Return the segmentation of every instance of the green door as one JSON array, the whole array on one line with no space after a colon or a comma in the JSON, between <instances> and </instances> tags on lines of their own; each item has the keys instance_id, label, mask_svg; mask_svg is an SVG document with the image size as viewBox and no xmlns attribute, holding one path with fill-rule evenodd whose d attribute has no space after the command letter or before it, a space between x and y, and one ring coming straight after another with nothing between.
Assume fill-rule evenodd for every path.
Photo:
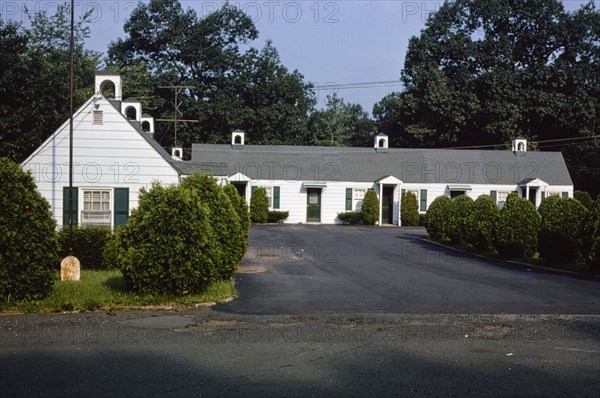
<instances>
[{"instance_id":1,"label":"green door","mask_svg":"<svg viewBox=\"0 0 600 398\"><path fill-rule=\"evenodd\" d=\"M383 187L382 204L382 224L393 224L393 201L394 187Z\"/></svg>"},{"instance_id":2,"label":"green door","mask_svg":"<svg viewBox=\"0 0 600 398\"><path fill-rule=\"evenodd\" d=\"M317 188L307 188L307 222L321 222L321 189Z\"/></svg>"}]
</instances>

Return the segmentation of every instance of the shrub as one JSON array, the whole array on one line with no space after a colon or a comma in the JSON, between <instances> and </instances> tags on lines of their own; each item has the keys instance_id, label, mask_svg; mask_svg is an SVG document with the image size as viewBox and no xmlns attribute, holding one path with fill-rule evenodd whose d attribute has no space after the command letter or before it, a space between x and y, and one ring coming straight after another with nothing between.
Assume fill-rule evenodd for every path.
<instances>
[{"instance_id":1,"label":"shrub","mask_svg":"<svg viewBox=\"0 0 600 398\"><path fill-rule=\"evenodd\" d=\"M585 259L589 264L597 270L600 270L600 199L596 199L593 203L592 207L585 218L582 225L583 251Z\"/></svg>"},{"instance_id":2,"label":"shrub","mask_svg":"<svg viewBox=\"0 0 600 398\"><path fill-rule=\"evenodd\" d=\"M492 229L498 220L499 214L499 210L497 205L493 199L488 195L480 195L473 203L473 210L466 220L466 233L465 240L480 250L491 250L493 239Z\"/></svg>"},{"instance_id":3,"label":"shrub","mask_svg":"<svg viewBox=\"0 0 600 398\"><path fill-rule=\"evenodd\" d=\"M265 189L260 187L255 189L252 193L250 205L250 218L252 223L266 223L268 220L268 211L269 205L268 200Z\"/></svg>"},{"instance_id":4,"label":"shrub","mask_svg":"<svg viewBox=\"0 0 600 398\"><path fill-rule=\"evenodd\" d=\"M538 239L537 238L540 227L541 219L533 204L528 200L524 198L520 198L515 192L509 194L503 208L500 210L498 220L493 229L494 245L496 249L502 257L509 258L516 258L533 255L537 248Z\"/></svg>"},{"instance_id":5,"label":"shrub","mask_svg":"<svg viewBox=\"0 0 600 398\"><path fill-rule=\"evenodd\" d=\"M234 209L237 213L239 217L240 221L241 233L242 231L243 245L239 248L245 254L247 250L248 244L248 236L250 224L250 218L248 206L244 198L240 196L236 188L231 184L226 184L223 189L224 191L229 197Z\"/></svg>"},{"instance_id":6,"label":"shrub","mask_svg":"<svg viewBox=\"0 0 600 398\"><path fill-rule=\"evenodd\" d=\"M580 256L580 229L583 221L588 211L579 201L571 198L561 198L557 196L551 196L544 200L539 207L539 213L542 218L540 230L538 236L540 257L547 262L574 262L578 260Z\"/></svg>"},{"instance_id":7,"label":"shrub","mask_svg":"<svg viewBox=\"0 0 600 398\"><path fill-rule=\"evenodd\" d=\"M107 240L104 246L104 249L102 253L102 269L107 270L119 269L119 261L118 257L119 251L118 239L117 235L123 227L119 227Z\"/></svg>"},{"instance_id":8,"label":"shrub","mask_svg":"<svg viewBox=\"0 0 600 398\"><path fill-rule=\"evenodd\" d=\"M0 159L0 302L8 302L14 300L29 300L42 299L50 293L54 280L54 268L60 263L59 248L56 231L56 222L51 213L49 204L36 189L36 185L30 173L22 171L19 165L5 158Z\"/></svg>"},{"instance_id":9,"label":"shrub","mask_svg":"<svg viewBox=\"0 0 600 398\"><path fill-rule=\"evenodd\" d=\"M461 195L453 199L448 214L446 231L449 238L452 242L457 244L462 243L465 241L467 234L467 221L473 211L473 199L466 195Z\"/></svg>"},{"instance_id":10,"label":"shrub","mask_svg":"<svg viewBox=\"0 0 600 398\"><path fill-rule=\"evenodd\" d=\"M425 213L421 214L419 214L419 221L418 225L424 227L428 226L427 225L427 214Z\"/></svg>"},{"instance_id":11,"label":"shrub","mask_svg":"<svg viewBox=\"0 0 600 398\"><path fill-rule=\"evenodd\" d=\"M436 239L444 239L448 238L448 224L449 212L452 205L452 200L446 196L439 196L430 205L426 213L427 224L426 227L427 231L431 238Z\"/></svg>"},{"instance_id":12,"label":"shrub","mask_svg":"<svg viewBox=\"0 0 600 398\"><path fill-rule=\"evenodd\" d=\"M216 259L220 258L220 246L211 227L210 212L207 205L202 200L199 190L179 186L163 187L155 183L149 191L142 189L139 198L139 207L133 210L127 224L118 230L113 237L116 241L116 262L122 272L127 287L139 294L180 296L202 292L217 278L218 272Z\"/></svg>"},{"instance_id":13,"label":"shrub","mask_svg":"<svg viewBox=\"0 0 600 398\"><path fill-rule=\"evenodd\" d=\"M100 270L104 269L103 258L103 253L106 243L110 240L111 234L111 229L107 227L99 226L93 227L73 228L73 245L74 255L79 259L82 269L93 270ZM63 257L68 255L69 228L67 227L61 229L59 233L59 242L62 252Z\"/></svg>"},{"instance_id":14,"label":"shrub","mask_svg":"<svg viewBox=\"0 0 600 398\"><path fill-rule=\"evenodd\" d=\"M268 217L267 221L270 223L277 223L281 221L283 221L289 217L289 212L287 211L269 211L268 213Z\"/></svg>"},{"instance_id":15,"label":"shrub","mask_svg":"<svg viewBox=\"0 0 600 398\"><path fill-rule=\"evenodd\" d=\"M218 280L227 280L233 277L238 264L245 254L247 246L246 238L241 229L240 219L228 196L211 175L197 173L184 179L181 184L183 188L198 190L201 202L207 205L209 212L209 219L219 247L219 257L215 259L218 271Z\"/></svg>"},{"instance_id":16,"label":"shrub","mask_svg":"<svg viewBox=\"0 0 600 398\"><path fill-rule=\"evenodd\" d=\"M589 210L591 210L594 201L593 200L589 193L585 191L576 190L575 192L574 190L574 199L578 200L581 204Z\"/></svg>"},{"instance_id":17,"label":"shrub","mask_svg":"<svg viewBox=\"0 0 600 398\"><path fill-rule=\"evenodd\" d=\"M357 212L349 211L350 212L346 212L338 213L337 217L343 225L364 225L365 221L361 212Z\"/></svg>"},{"instance_id":18,"label":"shrub","mask_svg":"<svg viewBox=\"0 0 600 398\"><path fill-rule=\"evenodd\" d=\"M413 192L406 192L401 194L401 226L417 226L419 222L418 202L416 196Z\"/></svg>"},{"instance_id":19,"label":"shrub","mask_svg":"<svg viewBox=\"0 0 600 398\"><path fill-rule=\"evenodd\" d=\"M376 194L373 189L369 189L366 193L362 203L361 213L366 225L375 225L379 220L379 202Z\"/></svg>"}]
</instances>

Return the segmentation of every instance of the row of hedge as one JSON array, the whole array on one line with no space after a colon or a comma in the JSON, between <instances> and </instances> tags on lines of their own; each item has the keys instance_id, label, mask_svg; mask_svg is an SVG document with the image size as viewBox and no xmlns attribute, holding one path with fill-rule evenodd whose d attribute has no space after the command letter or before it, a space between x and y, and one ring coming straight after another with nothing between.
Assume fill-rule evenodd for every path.
<instances>
[{"instance_id":1,"label":"row of hedge","mask_svg":"<svg viewBox=\"0 0 600 398\"><path fill-rule=\"evenodd\" d=\"M428 208L426 219L426 228L432 238L440 240L448 240L456 244L468 243L483 251L496 250L502 257L509 258L529 257L538 252L543 261L549 263L570 263L584 261L595 266L600 266L600 199L593 202L589 210L576 199L551 196L544 200L537 211L531 202L511 192L502 209L498 209L495 202L488 195L482 195L474 201L466 195L462 195L453 200L445 196L437 197Z\"/></svg>"}]
</instances>

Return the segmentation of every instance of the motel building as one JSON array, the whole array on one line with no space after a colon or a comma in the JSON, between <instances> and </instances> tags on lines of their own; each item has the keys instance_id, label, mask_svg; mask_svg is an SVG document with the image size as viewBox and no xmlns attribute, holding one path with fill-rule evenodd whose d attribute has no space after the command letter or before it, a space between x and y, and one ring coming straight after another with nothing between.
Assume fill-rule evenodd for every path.
<instances>
[{"instance_id":1,"label":"motel building","mask_svg":"<svg viewBox=\"0 0 600 398\"><path fill-rule=\"evenodd\" d=\"M376 134L372 148L266 145L252 145L250 136L239 130L232 132L230 144L192 144L190 161L182 161L183 147L173 147L169 153L154 140L154 118L142 112L142 104L134 98L123 99L121 76L108 72L99 72L95 79L95 93L73 114L73 194L74 222L78 225L104 225L114 228L125 223L132 209L137 207L139 190L156 182L166 185L177 184L187 176L199 172L210 173L222 184L233 184L249 204L253 189L263 187L267 192L270 210L289 211L289 216L284 223L312 223L333 224L340 223L337 213L360 210L365 193L370 189L375 190L380 204L380 225L400 225L400 197L403 192L413 192L417 198L420 213L424 213L435 198L441 196L455 197L464 194L474 199L483 194L489 195L501 208L510 192L515 192L529 200L537 207L546 196L573 197L573 184L561 152L528 152L526 138L514 138L510 150L470 150L390 148L387 135ZM59 225L68 225L69 171L69 122L67 121L22 163L22 168L31 172L42 195L49 201L53 214ZM115 97L106 98L102 93L111 87Z\"/></svg>"}]
</instances>

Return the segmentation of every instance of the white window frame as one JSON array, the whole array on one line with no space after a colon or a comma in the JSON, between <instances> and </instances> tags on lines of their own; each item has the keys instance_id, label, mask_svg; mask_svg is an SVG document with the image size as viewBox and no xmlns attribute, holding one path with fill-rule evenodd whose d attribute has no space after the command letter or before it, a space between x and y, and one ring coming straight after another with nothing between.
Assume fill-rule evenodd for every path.
<instances>
[{"instance_id":1,"label":"white window frame","mask_svg":"<svg viewBox=\"0 0 600 398\"><path fill-rule=\"evenodd\" d=\"M507 198L512 191L508 190L509 191L497 191L496 196L496 201L499 208L501 208L503 207L505 203Z\"/></svg>"},{"instance_id":2,"label":"white window frame","mask_svg":"<svg viewBox=\"0 0 600 398\"><path fill-rule=\"evenodd\" d=\"M81 226L103 226L112 227L113 211L112 199L114 190L106 188L82 188L81 193L80 222ZM98 193L98 198L94 198L94 193ZM86 193L90 195L88 200Z\"/></svg>"},{"instance_id":3,"label":"white window frame","mask_svg":"<svg viewBox=\"0 0 600 398\"><path fill-rule=\"evenodd\" d=\"M548 192L547 193L547 197L553 196L557 196L561 197L562 193L560 192L554 191L550 191Z\"/></svg>"},{"instance_id":4,"label":"white window frame","mask_svg":"<svg viewBox=\"0 0 600 398\"><path fill-rule=\"evenodd\" d=\"M418 189L405 189L405 192L408 193L410 192L414 194L416 198L418 207L420 210L420 190Z\"/></svg>"},{"instance_id":5,"label":"white window frame","mask_svg":"<svg viewBox=\"0 0 600 398\"><path fill-rule=\"evenodd\" d=\"M352 195L353 201L353 209L358 209L359 211L362 207L362 206L366 192L369 190L366 188L353 188L353 197Z\"/></svg>"},{"instance_id":6,"label":"white window frame","mask_svg":"<svg viewBox=\"0 0 600 398\"><path fill-rule=\"evenodd\" d=\"M269 209L272 209L273 203L273 188L271 187L260 187L263 188L265 190L267 198L268 199Z\"/></svg>"}]
</instances>

